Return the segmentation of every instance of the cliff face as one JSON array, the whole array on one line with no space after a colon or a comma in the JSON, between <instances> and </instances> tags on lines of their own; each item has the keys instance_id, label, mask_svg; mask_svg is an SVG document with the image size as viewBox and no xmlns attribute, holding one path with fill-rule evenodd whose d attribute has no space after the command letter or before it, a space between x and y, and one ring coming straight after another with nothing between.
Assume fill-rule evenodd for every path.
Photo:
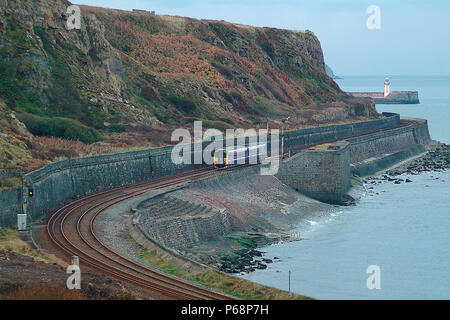
<instances>
[{"instance_id":1,"label":"cliff face","mask_svg":"<svg viewBox=\"0 0 450 320\"><path fill-rule=\"evenodd\" d=\"M43 115L73 117L88 125L101 129L110 123L155 124L159 123L178 124L182 118L193 117L243 125L262 120L296 114L311 108L304 116L303 122L312 119L313 113L320 113L330 107L345 117L355 116L350 100L326 74L320 43L313 33L251 27L215 21L208 21L166 16L157 16L151 13L129 12L82 6L81 30L67 30L65 13L70 3L63 0L12 1L0 0L0 68L1 80L0 95L11 109ZM367 115L372 112L370 107L363 112Z\"/></svg>"}]
</instances>

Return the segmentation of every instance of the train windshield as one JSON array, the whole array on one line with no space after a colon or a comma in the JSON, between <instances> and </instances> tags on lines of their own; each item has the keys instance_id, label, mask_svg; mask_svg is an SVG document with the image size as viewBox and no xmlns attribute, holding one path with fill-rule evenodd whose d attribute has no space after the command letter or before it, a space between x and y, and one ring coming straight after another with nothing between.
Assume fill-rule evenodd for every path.
<instances>
[{"instance_id":1,"label":"train windshield","mask_svg":"<svg viewBox=\"0 0 450 320\"><path fill-rule=\"evenodd\" d=\"M215 151L215 160L216 164L224 164L227 157L227 151L222 149L220 149Z\"/></svg>"}]
</instances>

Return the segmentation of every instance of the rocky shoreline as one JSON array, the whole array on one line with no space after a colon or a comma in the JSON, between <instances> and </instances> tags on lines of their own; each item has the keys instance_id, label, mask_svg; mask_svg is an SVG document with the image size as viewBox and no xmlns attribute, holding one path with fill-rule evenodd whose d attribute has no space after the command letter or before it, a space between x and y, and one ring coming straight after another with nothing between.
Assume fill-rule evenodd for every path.
<instances>
[{"instance_id":1,"label":"rocky shoreline","mask_svg":"<svg viewBox=\"0 0 450 320\"><path fill-rule=\"evenodd\" d=\"M388 170L380 176L370 177L364 178L363 181L366 184L370 184L374 185L378 183L387 182L393 182L394 184L409 183L413 182L413 177L404 178L397 177L401 175L408 175L413 176L428 172L442 172L449 168L450 168L450 146L442 143L436 142L427 147L428 149L428 153L421 157L404 163L392 169Z\"/></svg>"},{"instance_id":2,"label":"rocky shoreline","mask_svg":"<svg viewBox=\"0 0 450 320\"><path fill-rule=\"evenodd\" d=\"M242 249L240 250L235 250L232 254L223 256L220 259L220 261L216 266L220 271L233 274L240 273L248 273L253 272L257 270L262 270L267 269L267 264L270 264L279 261L279 257L274 257L271 259L264 257L265 252L260 251L255 249Z\"/></svg>"}]
</instances>

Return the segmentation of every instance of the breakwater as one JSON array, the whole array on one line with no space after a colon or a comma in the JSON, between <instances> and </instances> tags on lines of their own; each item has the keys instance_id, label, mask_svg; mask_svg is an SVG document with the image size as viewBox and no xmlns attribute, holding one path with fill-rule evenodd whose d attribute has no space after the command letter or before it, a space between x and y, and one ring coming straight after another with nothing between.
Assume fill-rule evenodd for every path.
<instances>
[{"instance_id":1,"label":"breakwater","mask_svg":"<svg viewBox=\"0 0 450 320\"><path fill-rule=\"evenodd\" d=\"M16 214L21 212L23 203L26 203L26 210L30 222L37 221L45 217L59 207L75 199L112 189L149 181L153 179L176 174L195 169L205 165L175 164L171 160L172 146L136 151L107 155L70 159L50 164L40 169L23 176L23 187L12 191L8 190L0 193L0 220L2 225L11 225L16 219ZM284 136L284 144L285 150L341 139L346 139L400 126L400 118L399 114L383 113L384 117L373 120L337 125L332 125L287 131ZM426 140L427 128L415 129L418 139ZM28 191L31 187L34 193L33 197L28 197ZM200 147L200 151L210 143L206 142ZM314 174L309 178L314 181Z\"/></svg>"},{"instance_id":2,"label":"breakwater","mask_svg":"<svg viewBox=\"0 0 450 320\"><path fill-rule=\"evenodd\" d=\"M349 94L355 97L370 98L374 100L375 104L420 104L418 93L417 91L392 91L389 95L385 97L383 92L349 92Z\"/></svg>"}]
</instances>

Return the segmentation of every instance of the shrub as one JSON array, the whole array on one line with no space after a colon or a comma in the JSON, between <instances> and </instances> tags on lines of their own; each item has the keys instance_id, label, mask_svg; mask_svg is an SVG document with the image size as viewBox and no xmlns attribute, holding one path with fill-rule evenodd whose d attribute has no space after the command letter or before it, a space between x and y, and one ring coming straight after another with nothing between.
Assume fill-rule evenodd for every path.
<instances>
[{"instance_id":1,"label":"shrub","mask_svg":"<svg viewBox=\"0 0 450 320\"><path fill-rule=\"evenodd\" d=\"M169 101L184 113L188 114L192 112L196 109L197 106L196 106L195 102L190 99L186 98L180 98L175 96L171 96L167 98Z\"/></svg>"},{"instance_id":2,"label":"shrub","mask_svg":"<svg viewBox=\"0 0 450 320\"><path fill-rule=\"evenodd\" d=\"M233 129L233 126L229 124L222 121L210 120L203 120L203 128L208 128L217 129L221 131L223 131L227 129Z\"/></svg>"},{"instance_id":3,"label":"shrub","mask_svg":"<svg viewBox=\"0 0 450 320\"><path fill-rule=\"evenodd\" d=\"M126 131L125 127L123 125L115 124L111 124L108 128L107 126L107 130L110 132L116 133L120 133Z\"/></svg>"},{"instance_id":4,"label":"shrub","mask_svg":"<svg viewBox=\"0 0 450 320\"><path fill-rule=\"evenodd\" d=\"M52 118L42 117L30 114L20 114L19 119L24 122L30 132L35 135L61 138L71 140L78 140L88 144L99 141L104 139L102 135L94 129L86 126L75 120L71 119L58 117Z\"/></svg>"},{"instance_id":5,"label":"shrub","mask_svg":"<svg viewBox=\"0 0 450 320\"><path fill-rule=\"evenodd\" d=\"M235 124L233 120L226 118L219 118L218 120L229 124L232 125L234 125Z\"/></svg>"}]
</instances>

